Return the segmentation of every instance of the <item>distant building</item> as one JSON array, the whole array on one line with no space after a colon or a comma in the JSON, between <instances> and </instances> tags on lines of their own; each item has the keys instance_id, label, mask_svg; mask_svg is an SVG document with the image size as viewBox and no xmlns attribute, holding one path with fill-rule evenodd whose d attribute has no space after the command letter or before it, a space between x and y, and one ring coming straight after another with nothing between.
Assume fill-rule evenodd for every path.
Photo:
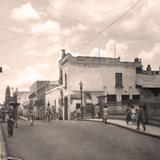
<instances>
[{"instance_id":1,"label":"distant building","mask_svg":"<svg viewBox=\"0 0 160 160\"><path fill-rule=\"evenodd\" d=\"M136 76L137 72L141 72L142 65L141 64L141 60L137 59L133 62L124 62L120 61L120 58L95 57L89 57L79 56L75 57L68 53L66 54L64 50L62 52L63 56L59 62L59 70L60 74L59 81L62 91L63 98L64 112L64 119L72 119L71 114L75 112L76 108L80 106L81 102L80 82L83 84L82 89L82 105L84 108L90 105L100 103L111 103L120 104L115 109L121 110L122 106L121 102L127 102L130 100L134 100L139 101L140 97L140 90L136 86Z\"/></svg>"},{"instance_id":2,"label":"distant building","mask_svg":"<svg viewBox=\"0 0 160 160\"><path fill-rule=\"evenodd\" d=\"M58 85L56 81L55 83L52 81L36 81L35 83L30 86L30 93L29 97L30 101L33 101L34 102L36 117L38 119L42 119L44 115L44 111L46 103L45 104L46 100L46 91L49 89Z\"/></svg>"},{"instance_id":3,"label":"distant building","mask_svg":"<svg viewBox=\"0 0 160 160\"><path fill-rule=\"evenodd\" d=\"M17 94L17 101L19 104L18 108L19 110L19 114L24 116L28 116L27 115L28 110L29 102L28 96L30 92L28 91L18 91Z\"/></svg>"},{"instance_id":4,"label":"distant building","mask_svg":"<svg viewBox=\"0 0 160 160\"><path fill-rule=\"evenodd\" d=\"M141 97L140 100L140 102L144 107L146 115L146 123L148 123L160 126L160 69L156 71L154 71L152 70L150 65L148 65L146 69L136 75L136 85L138 89L139 87Z\"/></svg>"},{"instance_id":5,"label":"distant building","mask_svg":"<svg viewBox=\"0 0 160 160\"><path fill-rule=\"evenodd\" d=\"M59 117L63 118L63 108L62 99L63 101L62 97L61 92L62 94L62 89L58 86L56 87L51 89L46 92L46 104L50 104L50 105L58 115L58 118L61 118Z\"/></svg>"}]
</instances>

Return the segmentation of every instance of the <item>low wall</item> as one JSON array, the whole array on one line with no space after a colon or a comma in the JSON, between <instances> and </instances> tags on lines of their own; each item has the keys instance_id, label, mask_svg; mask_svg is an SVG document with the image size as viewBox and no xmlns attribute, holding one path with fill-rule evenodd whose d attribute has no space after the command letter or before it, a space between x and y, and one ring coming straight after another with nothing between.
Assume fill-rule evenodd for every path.
<instances>
[{"instance_id":1,"label":"low wall","mask_svg":"<svg viewBox=\"0 0 160 160\"><path fill-rule=\"evenodd\" d=\"M145 117L145 123L148 124L158 126L160 126L160 104L155 104L151 103L153 104L146 104L144 105ZM109 106L110 118L113 119L126 119L126 113L125 115L126 107L128 106L124 105L111 105L113 106ZM93 118L98 118L96 113L94 111L94 107L92 106L90 106L83 109L83 117L84 119ZM71 118L72 120L77 118L76 116L76 112L72 112L74 113L71 113ZM99 119L103 117L103 113L102 110L104 109L99 109L101 110ZM134 109L139 108L139 106L137 103L135 106L134 104ZM135 116L134 114L131 120L136 121Z\"/></svg>"}]
</instances>

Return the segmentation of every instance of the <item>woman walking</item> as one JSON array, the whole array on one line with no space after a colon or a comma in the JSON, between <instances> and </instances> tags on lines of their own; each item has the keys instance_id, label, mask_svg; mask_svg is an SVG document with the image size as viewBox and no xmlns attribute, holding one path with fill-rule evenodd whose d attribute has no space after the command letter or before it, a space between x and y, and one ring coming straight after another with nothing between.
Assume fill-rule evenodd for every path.
<instances>
[{"instance_id":1,"label":"woman walking","mask_svg":"<svg viewBox=\"0 0 160 160\"><path fill-rule=\"evenodd\" d=\"M107 121L109 117L109 113L108 106L104 106L103 113L103 121L106 125L107 123Z\"/></svg>"}]
</instances>

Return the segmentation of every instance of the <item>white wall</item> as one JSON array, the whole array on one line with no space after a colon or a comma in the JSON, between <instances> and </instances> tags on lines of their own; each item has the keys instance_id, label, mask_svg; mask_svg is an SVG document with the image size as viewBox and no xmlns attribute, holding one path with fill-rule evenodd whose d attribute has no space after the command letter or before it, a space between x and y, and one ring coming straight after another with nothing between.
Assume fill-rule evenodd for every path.
<instances>
[{"instance_id":1,"label":"white wall","mask_svg":"<svg viewBox=\"0 0 160 160\"><path fill-rule=\"evenodd\" d=\"M60 96L60 89L59 88L55 88L51 90L46 93L46 105L48 102L52 105L50 106L55 106L55 101L56 103L56 111L57 113L60 106L59 102Z\"/></svg>"},{"instance_id":2,"label":"white wall","mask_svg":"<svg viewBox=\"0 0 160 160\"><path fill-rule=\"evenodd\" d=\"M102 91L104 90L104 86L106 86L107 92L110 94L116 94L117 90L115 87L115 73L118 72L122 73L123 75L123 85L124 87L122 93L125 94L129 94L129 87L131 86L133 90L132 89L133 94L137 94L140 92L135 88L136 74L135 68L131 67L115 66L105 66L93 67L95 66L90 67L82 65L72 65L68 64L68 66L63 69L63 76L64 78L64 74L67 73L68 88L68 91L78 91L80 87L79 86L79 82L82 81L83 83L83 90L86 91Z\"/></svg>"},{"instance_id":3,"label":"white wall","mask_svg":"<svg viewBox=\"0 0 160 160\"><path fill-rule=\"evenodd\" d=\"M115 64L109 65L76 65L72 65L68 63L66 63L63 67L63 86L65 86L65 72L67 75L67 89L63 89L64 95L68 96L68 98L70 98L69 94L71 94L75 91L80 91L80 89L79 82L82 81L83 83L83 91L101 91L107 94L116 94L117 96L117 101L120 102L121 100L121 96L122 94L129 95L129 87L132 87L132 94L140 94L139 90L136 87L136 71L134 67L135 66L128 66L128 67L121 65L113 65ZM123 88L119 89L115 87L115 73L122 73L122 78ZM75 103L71 104L70 103L70 99L69 102L69 113L73 111L75 108ZM98 101L97 100L96 96L94 96L94 92L89 92L92 93L93 100L92 98L94 104Z\"/></svg>"}]
</instances>

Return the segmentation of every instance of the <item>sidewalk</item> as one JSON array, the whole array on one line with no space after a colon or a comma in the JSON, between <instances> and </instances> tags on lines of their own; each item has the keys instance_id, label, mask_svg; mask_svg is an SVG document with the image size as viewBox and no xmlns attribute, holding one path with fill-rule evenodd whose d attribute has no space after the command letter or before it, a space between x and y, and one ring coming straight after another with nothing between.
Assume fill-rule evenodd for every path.
<instances>
[{"instance_id":1,"label":"sidewalk","mask_svg":"<svg viewBox=\"0 0 160 160\"><path fill-rule=\"evenodd\" d=\"M143 131L143 127L141 126L140 125L140 130L137 130L136 122L130 122L128 126L126 123L126 121L122 120L109 119L108 122L109 124L116 125L116 126L131 130L132 131L146 135L158 138L160 138L160 127L153 126L149 125L146 125L146 129L147 130ZM102 124L102 119L86 119L86 121L101 122Z\"/></svg>"},{"instance_id":2,"label":"sidewalk","mask_svg":"<svg viewBox=\"0 0 160 160\"><path fill-rule=\"evenodd\" d=\"M6 148L4 140L2 131L1 124L0 125L0 160L7 160ZM1 122L0 121L0 123L1 123Z\"/></svg>"}]
</instances>

